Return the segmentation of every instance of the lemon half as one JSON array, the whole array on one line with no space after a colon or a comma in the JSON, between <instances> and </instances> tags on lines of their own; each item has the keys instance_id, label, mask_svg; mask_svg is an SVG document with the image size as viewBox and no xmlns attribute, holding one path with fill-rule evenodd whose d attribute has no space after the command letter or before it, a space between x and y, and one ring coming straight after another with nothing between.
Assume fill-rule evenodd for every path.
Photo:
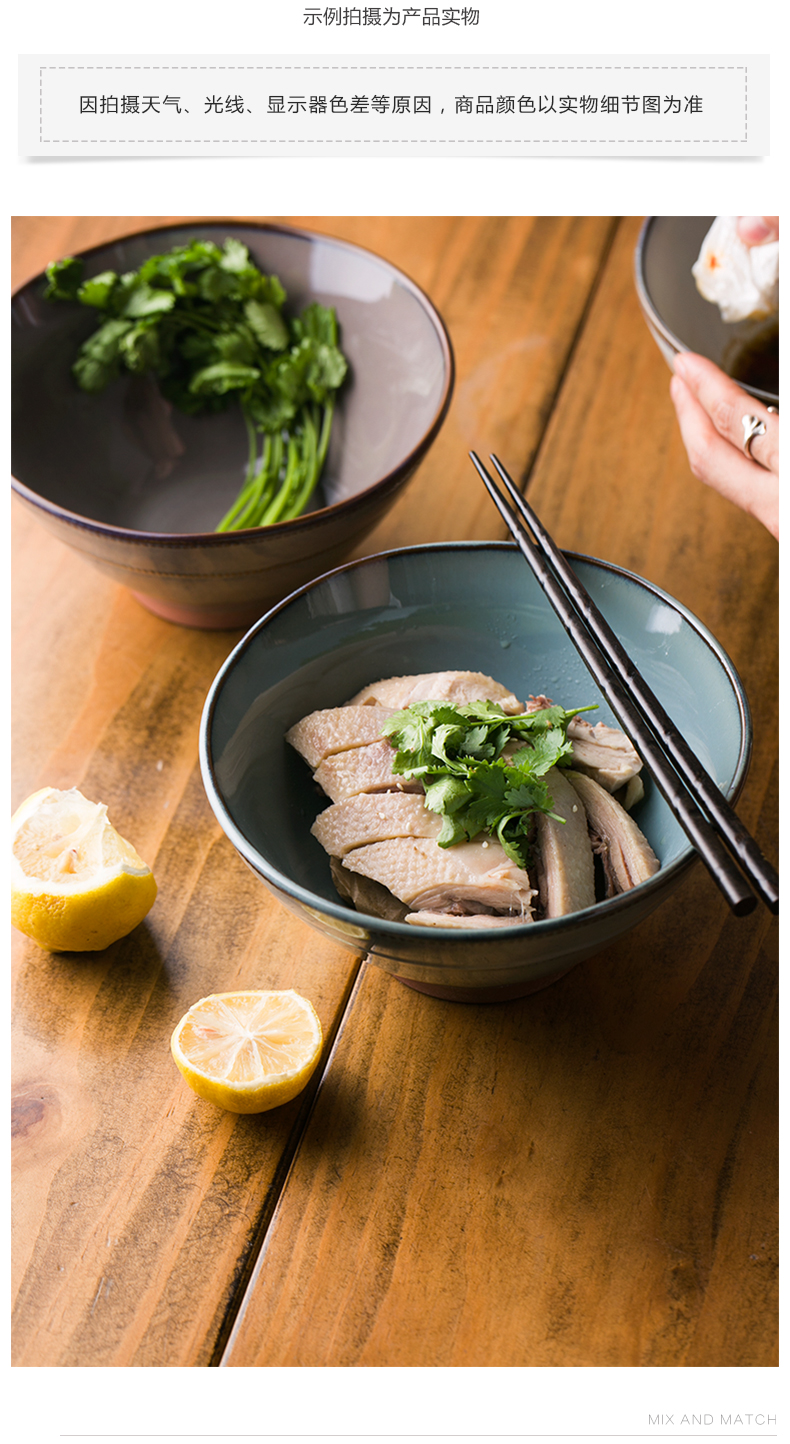
<instances>
[{"instance_id":1,"label":"lemon half","mask_svg":"<svg viewBox=\"0 0 790 1444\"><path fill-rule=\"evenodd\" d=\"M234 1113L256 1113L270 1110L289 1101L304 1089L318 1062L323 1041L320 1021L311 1003L293 990L273 991L245 991L211 995L196 1002L181 1019L171 1036L172 1057L191 1088L201 1097Z\"/></svg>"},{"instance_id":2,"label":"lemon half","mask_svg":"<svg viewBox=\"0 0 790 1444\"><path fill-rule=\"evenodd\" d=\"M109 823L106 805L88 801L78 790L45 788L26 798L12 818L12 924L43 947L55 951L94 951L103 949L130 932L146 916L156 898L157 888L151 869Z\"/></svg>"}]
</instances>

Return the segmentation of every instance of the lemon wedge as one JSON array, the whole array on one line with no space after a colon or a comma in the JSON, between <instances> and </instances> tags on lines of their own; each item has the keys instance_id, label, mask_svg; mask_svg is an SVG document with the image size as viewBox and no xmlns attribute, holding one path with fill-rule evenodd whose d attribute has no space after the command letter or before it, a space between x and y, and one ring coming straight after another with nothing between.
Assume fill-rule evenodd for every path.
<instances>
[{"instance_id":1,"label":"lemon wedge","mask_svg":"<svg viewBox=\"0 0 790 1444\"><path fill-rule=\"evenodd\" d=\"M311 1003L293 990L273 991L245 991L211 995L196 1002L181 1019L171 1036L172 1057L191 1088L201 1097L229 1111L242 1114L264 1112L288 1102L304 1088L318 1063L323 1041L320 1021Z\"/></svg>"},{"instance_id":2,"label":"lemon wedge","mask_svg":"<svg viewBox=\"0 0 790 1444\"><path fill-rule=\"evenodd\" d=\"M130 932L146 916L158 891L151 869L109 823L106 805L88 801L78 790L45 788L25 799L12 818L12 924L43 947L55 951L94 951L103 949Z\"/></svg>"}]
</instances>

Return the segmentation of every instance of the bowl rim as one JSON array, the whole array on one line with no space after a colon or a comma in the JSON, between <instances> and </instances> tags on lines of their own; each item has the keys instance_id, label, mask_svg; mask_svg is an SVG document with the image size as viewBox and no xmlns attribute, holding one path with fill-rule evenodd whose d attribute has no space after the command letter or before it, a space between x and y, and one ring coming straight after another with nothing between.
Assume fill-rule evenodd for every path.
<instances>
[{"instance_id":1,"label":"bowl rim","mask_svg":"<svg viewBox=\"0 0 790 1444\"><path fill-rule=\"evenodd\" d=\"M275 616L299 602L305 595L332 578L369 565L420 553L496 551L519 554L515 543L473 540L421 544L379 552L341 565L291 593L256 622L230 652L212 682L202 711L199 733L199 761L206 796L221 828L248 866L274 888L301 904L347 927L382 934L394 939L420 936L423 940L441 933L441 944L451 948L478 942L487 946L504 933L500 928L438 929L380 918L328 900L302 887L270 864L247 839L230 816L215 776L210 740L212 722L224 680L256 638ZM680 613L715 656L728 678L737 703L740 722L740 743L733 777L726 795L730 802L736 801L745 782L752 751L752 724L750 708L741 679L726 651L696 615L659 586L614 563L585 554L562 550L571 563L585 562L631 581ZM630 891L558 918L511 924L505 936L546 936L596 919L602 922L625 911L665 889L667 880L686 871L698 858L690 842L676 859Z\"/></svg>"},{"instance_id":2,"label":"bowl rim","mask_svg":"<svg viewBox=\"0 0 790 1444\"><path fill-rule=\"evenodd\" d=\"M690 352L691 348L678 338L662 318L653 301L647 285L644 266L649 234L656 219L668 220L672 217L646 216L641 226L634 253L634 280L638 298L643 311L651 327L658 331L664 341L677 353ZM779 399L778 395L740 381L734 383L743 390L768 404L778 404Z\"/></svg>"},{"instance_id":3,"label":"bowl rim","mask_svg":"<svg viewBox=\"0 0 790 1444\"><path fill-rule=\"evenodd\" d=\"M455 357L448 329L438 309L419 285L405 272L389 260L368 248L321 232L273 222L244 221L238 218L211 217L201 220L142 227L75 253L78 258L85 259L118 243L141 237L182 229L215 227L220 230L233 227L276 234L366 256L388 271L417 301L428 316L438 340L444 368L442 392L432 421L412 450L382 477L351 496L286 521L276 522L264 528L244 528L229 532L170 533L135 530L91 519L47 499L12 474L12 489L29 504L83 530L131 544L185 547L196 545L214 547L232 546L247 543L257 534L264 532L271 536L310 528L385 493L416 468L434 441L447 415L455 387ZM40 272L12 291L12 303L30 288L42 284L46 273Z\"/></svg>"}]
</instances>

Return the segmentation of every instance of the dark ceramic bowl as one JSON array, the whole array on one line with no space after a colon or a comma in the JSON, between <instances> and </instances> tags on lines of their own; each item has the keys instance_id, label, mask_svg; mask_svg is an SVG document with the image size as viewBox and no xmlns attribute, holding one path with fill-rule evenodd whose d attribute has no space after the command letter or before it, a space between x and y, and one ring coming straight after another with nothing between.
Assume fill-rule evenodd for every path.
<instances>
[{"instance_id":1,"label":"dark ceramic bowl","mask_svg":"<svg viewBox=\"0 0 790 1444\"><path fill-rule=\"evenodd\" d=\"M598 720L615 720L524 561L509 543L457 543L411 548L350 563L296 593L262 619L235 648L213 683L202 716L200 748L204 785L219 823L247 863L286 906L331 939L363 955L411 985L444 997L479 1000L521 996L549 983L641 922L676 886L696 856L662 797L648 779L646 796L634 814L663 865L654 877L628 893L566 917L495 930L445 932L366 916L344 905L333 886L328 857L309 830L327 800L318 794L308 768L283 738L288 727L314 709L342 704L365 684L383 677L454 668L491 674L521 697L541 692L568 706L599 702ZM574 556L572 560L585 585L666 708L727 797L737 796L747 770L751 733L748 707L738 676L722 648L694 616L660 589L608 563Z\"/></svg>"},{"instance_id":2,"label":"dark ceramic bowl","mask_svg":"<svg viewBox=\"0 0 790 1444\"><path fill-rule=\"evenodd\" d=\"M677 353L688 350L706 357L738 380L739 385L769 405L778 406L778 330L775 323L747 321L724 323L717 305L707 301L700 295L691 271L714 217L648 217L643 224L635 254L635 281L638 298L647 325L671 369ZM776 358L768 361L766 352Z\"/></svg>"},{"instance_id":3,"label":"dark ceramic bowl","mask_svg":"<svg viewBox=\"0 0 790 1444\"><path fill-rule=\"evenodd\" d=\"M347 557L387 511L434 441L449 407L454 375L451 345L440 316L418 287L388 262L352 244L284 227L228 223L163 226L84 253L85 274L135 269L149 256L197 236L222 243L227 235L239 238L264 272L278 274L294 310L316 300L335 306L351 374L340 393L325 471L310 511L293 521L218 536L212 529L238 493L244 474L247 446L244 422L238 407L210 417L187 417L166 406L153 382L136 378L120 379L99 396L81 393L70 373L78 346L95 326L95 314L82 306L45 302L43 276L18 291L12 303L13 467L15 491L54 533L136 594L147 607L170 620L203 627L246 627L279 599Z\"/></svg>"}]
</instances>

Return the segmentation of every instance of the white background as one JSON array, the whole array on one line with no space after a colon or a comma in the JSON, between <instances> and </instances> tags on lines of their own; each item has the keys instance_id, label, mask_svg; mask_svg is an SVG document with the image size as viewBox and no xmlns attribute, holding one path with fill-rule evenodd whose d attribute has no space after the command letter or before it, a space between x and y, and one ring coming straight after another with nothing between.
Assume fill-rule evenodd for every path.
<instances>
[{"instance_id":1,"label":"white background","mask_svg":"<svg viewBox=\"0 0 790 1444\"><path fill-rule=\"evenodd\" d=\"M127 1L123 6L95 0L21 5L14 0L6 52L5 193L9 214L424 214L775 213L782 208L782 172L787 170L786 49L779 49L780 6L773 0L747 5L729 0L630 0L625 5L608 0L480 0L481 23L475 29L409 27L407 32L303 27L303 0ZM761 53L772 49L772 156L755 160L601 159L436 159L350 160L223 159L23 160L16 155L16 61L18 53L362 53L374 49L382 53L559 54ZM262 1370L8 1370L11 1394L10 1437L21 1444L45 1444L70 1436L206 1439L285 1436L484 1438L596 1438L721 1437L721 1428L679 1429L681 1414L755 1413L777 1415L781 1431L780 1369ZM649 1427L649 1414L674 1414L675 1429ZM740 1430L742 1437L777 1437L777 1427Z\"/></svg>"}]
</instances>

